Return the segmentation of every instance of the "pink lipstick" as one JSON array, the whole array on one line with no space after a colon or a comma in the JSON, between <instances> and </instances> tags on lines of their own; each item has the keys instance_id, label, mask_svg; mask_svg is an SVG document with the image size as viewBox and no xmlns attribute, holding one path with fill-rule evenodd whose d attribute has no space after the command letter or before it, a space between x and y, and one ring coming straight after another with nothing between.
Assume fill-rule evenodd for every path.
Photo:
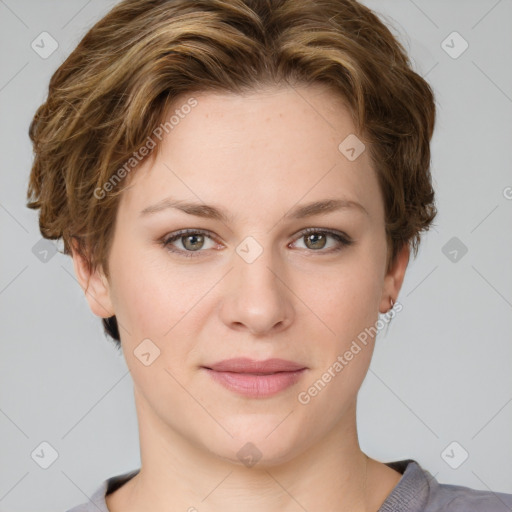
<instances>
[{"instance_id":1,"label":"pink lipstick","mask_svg":"<svg viewBox=\"0 0 512 512\"><path fill-rule=\"evenodd\" d=\"M203 367L214 380L233 392L252 398L263 398L272 396L284 390L297 383L307 368L303 365L294 362L276 358L258 361L247 358L235 358L217 362L217 363Z\"/></svg>"}]
</instances>

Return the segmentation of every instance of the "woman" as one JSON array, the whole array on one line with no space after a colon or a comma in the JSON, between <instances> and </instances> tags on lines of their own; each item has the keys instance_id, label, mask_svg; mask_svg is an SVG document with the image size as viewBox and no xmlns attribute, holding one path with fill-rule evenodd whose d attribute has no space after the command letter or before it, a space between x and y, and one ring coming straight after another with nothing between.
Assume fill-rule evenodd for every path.
<instances>
[{"instance_id":1,"label":"woman","mask_svg":"<svg viewBox=\"0 0 512 512\"><path fill-rule=\"evenodd\" d=\"M356 425L356 397L369 367L377 330L401 309L397 301L412 249L416 256L422 231L428 230L436 214L430 171L430 145L435 119L435 101L429 85L412 70L404 49L371 11L354 0L173 0L124 0L93 27L51 79L48 100L39 108L29 129L36 153L28 190L29 207L40 209L41 232L48 239L62 238L93 314L103 318L105 330L122 349L133 379L140 438L142 468L105 480L88 503L72 508L73 512L98 510L114 512L187 510L192 511L336 511L511 510L512 495L440 484L413 459L384 463L368 457L359 447Z\"/></svg>"}]
</instances>

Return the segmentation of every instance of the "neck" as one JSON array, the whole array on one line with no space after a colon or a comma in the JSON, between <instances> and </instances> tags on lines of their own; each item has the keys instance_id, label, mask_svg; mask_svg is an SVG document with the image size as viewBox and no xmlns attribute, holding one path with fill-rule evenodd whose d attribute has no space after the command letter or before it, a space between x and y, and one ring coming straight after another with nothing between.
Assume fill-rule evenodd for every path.
<instances>
[{"instance_id":1,"label":"neck","mask_svg":"<svg viewBox=\"0 0 512 512\"><path fill-rule=\"evenodd\" d=\"M355 402L343 416L343 421L328 433L318 433L318 438L304 444L300 452L279 454L271 444L257 443L261 448L261 457L255 465L248 467L241 463L236 454L243 442L231 440L236 449L232 457L212 453L207 446L217 446L215 435L201 443L188 437L188 432L177 432L159 418L143 399L136 394L141 452L141 471L117 491L107 497L107 506L111 512L151 510L155 512L166 512L170 509L206 512L218 511L233 512L242 509L246 512L284 512L301 510L334 510L341 512L369 511L367 489L368 457L360 450L356 431ZM264 457L269 453L277 456Z\"/></svg>"}]
</instances>

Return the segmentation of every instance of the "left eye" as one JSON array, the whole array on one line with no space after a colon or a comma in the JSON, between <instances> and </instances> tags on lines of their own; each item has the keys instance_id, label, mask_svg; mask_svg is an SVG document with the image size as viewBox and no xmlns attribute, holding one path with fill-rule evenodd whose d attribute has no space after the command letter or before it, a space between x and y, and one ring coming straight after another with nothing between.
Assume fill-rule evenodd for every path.
<instances>
[{"instance_id":1,"label":"left eye","mask_svg":"<svg viewBox=\"0 0 512 512\"><path fill-rule=\"evenodd\" d=\"M305 240L306 249L310 249L313 252L331 253L342 249L354 243L348 236L340 232L322 229L313 228L309 228L299 233L297 239ZM211 236L208 232L200 230L194 230L190 229L181 231L170 235L162 243L169 251L187 257L193 257L204 248L205 239L208 239L215 245ZM329 238L334 239L336 243L334 247L324 251ZM184 249L177 248L172 244L179 241Z\"/></svg>"},{"instance_id":2,"label":"left eye","mask_svg":"<svg viewBox=\"0 0 512 512\"><path fill-rule=\"evenodd\" d=\"M319 252L318 250L326 248L328 238L334 239L336 242L335 246L330 250L322 252L332 252L340 250L344 247L352 244L353 243L348 236L338 232L322 230L314 228L310 228L305 230L300 234L298 239L304 239L305 241L306 248L313 249L314 252Z\"/></svg>"}]
</instances>

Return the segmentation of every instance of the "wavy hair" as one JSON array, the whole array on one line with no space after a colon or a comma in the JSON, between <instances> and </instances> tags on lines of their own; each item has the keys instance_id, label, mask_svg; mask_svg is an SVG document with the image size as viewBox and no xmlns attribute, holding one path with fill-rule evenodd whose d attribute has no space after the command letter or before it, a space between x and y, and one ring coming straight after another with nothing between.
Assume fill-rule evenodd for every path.
<instances>
[{"instance_id":1,"label":"wavy hair","mask_svg":"<svg viewBox=\"0 0 512 512\"><path fill-rule=\"evenodd\" d=\"M128 182L126 175L113 187L105 187L137 153L138 161L154 157L158 149L140 157L138 150L146 144L154 129L162 123L170 105L179 96L204 91L242 93L268 85L324 83L345 99L358 132L370 151L384 200L386 235L388 243L388 269L404 244L410 244L416 257L422 231L428 230L436 214L430 170L430 145L436 114L434 95L428 83L412 69L405 49L375 13L355 0L123 0L89 30L51 78L46 100L37 110L28 129L35 153L27 193L27 207L40 210L39 225L42 236L48 239L64 239L64 254L70 254L72 241L93 271L99 264L109 278L108 258L120 195ZM104 330L121 347L116 317L103 318Z\"/></svg>"}]
</instances>

